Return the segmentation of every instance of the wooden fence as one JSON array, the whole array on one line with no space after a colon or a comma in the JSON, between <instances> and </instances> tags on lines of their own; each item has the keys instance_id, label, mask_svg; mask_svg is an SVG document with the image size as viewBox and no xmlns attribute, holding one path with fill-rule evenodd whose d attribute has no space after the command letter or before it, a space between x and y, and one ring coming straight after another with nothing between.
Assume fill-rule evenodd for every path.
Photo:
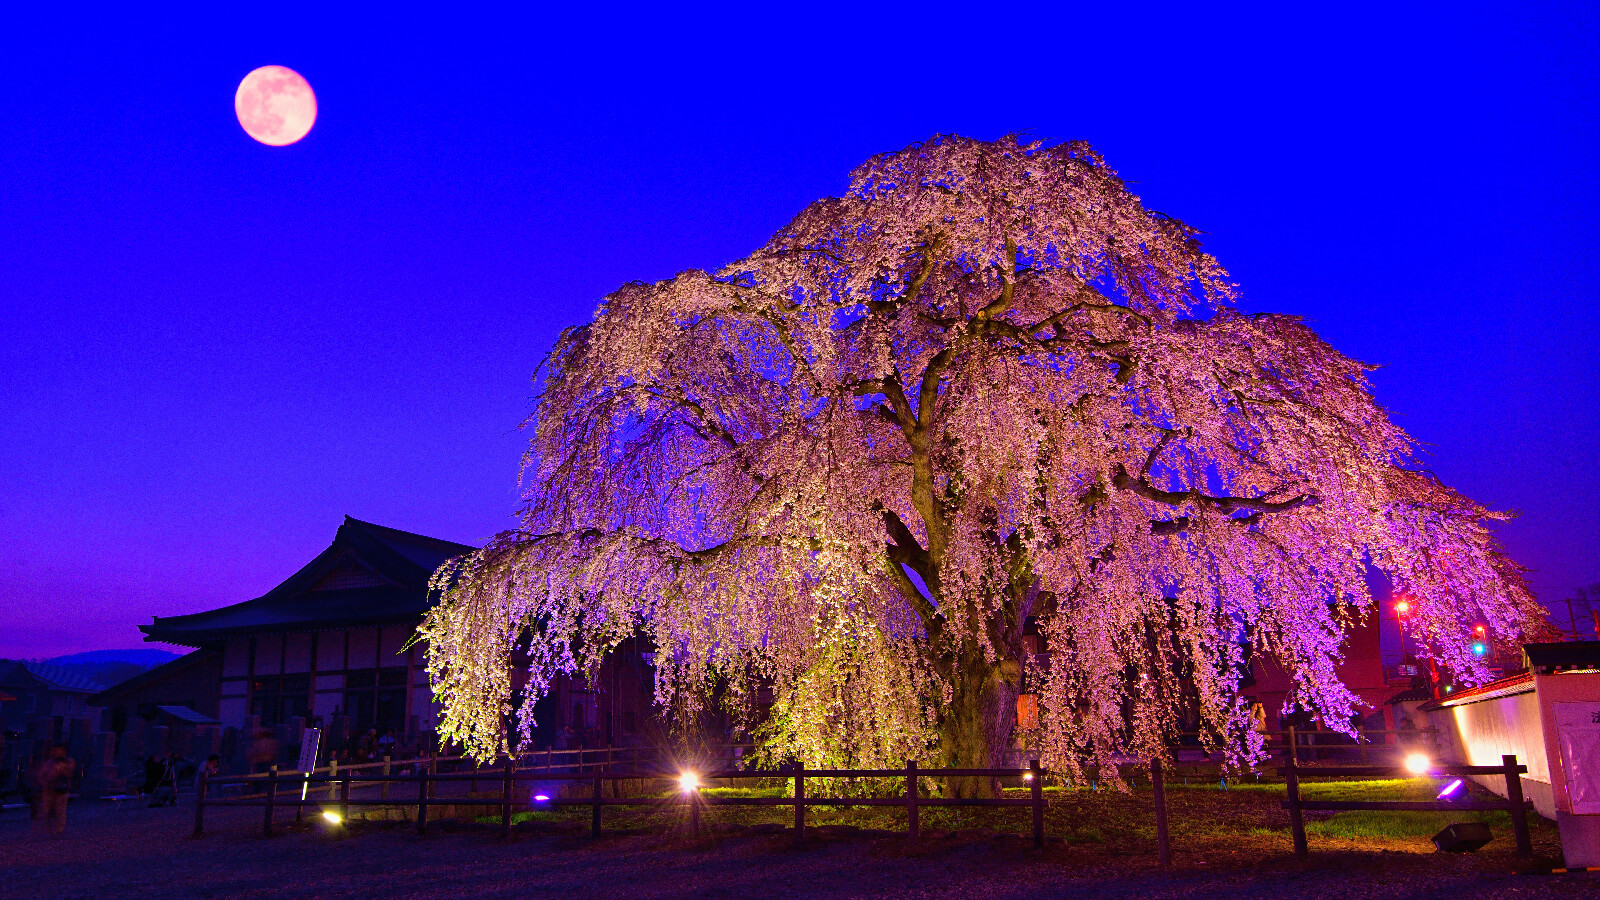
<instances>
[{"instance_id":1,"label":"wooden fence","mask_svg":"<svg viewBox=\"0 0 1600 900\"><path fill-rule=\"evenodd\" d=\"M1528 858L1532 855L1527 818L1528 805L1524 800L1520 776L1528 771L1526 766L1518 764L1516 755L1503 755L1501 766L1437 765L1430 768L1430 774L1450 777L1474 775L1500 775L1506 778L1506 799L1491 801L1310 801L1301 799L1299 778L1303 776L1358 777L1413 777L1411 773L1402 768L1386 767L1300 767L1292 758L1286 767L1276 770L1286 778L1287 798L1282 804L1290 813L1295 855L1303 860L1308 854L1303 812L1309 810L1332 811L1371 810L1388 811L1453 811L1504 810L1510 813L1519 857Z\"/></svg>"},{"instance_id":2,"label":"wooden fence","mask_svg":"<svg viewBox=\"0 0 1600 900\"><path fill-rule=\"evenodd\" d=\"M280 773L275 768L264 776L201 779L195 808L194 837L203 836L205 809L218 806L260 806L263 810L262 834L271 835L278 807L324 806L327 801L299 797L297 792L280 799L280 789L324 785L330 798L336 788L341 819L347 818L350 806L416 806L415 822L418 834L426 834L430 806L499 807L501 832L509 835L514 807L525 805L518 799L516 785L556 781L589 782L592 789L589 798L549 798L542 806L591 806L591 834L597 837L602 834L602 809L607 806L685 806L692 833L698 833L701 806L792 806L796 837L805 836L807 806L898 806L907 809L908 837L914 841L920 837L919 810L924 807L1031 807L1032 840L1036 848L1044 844L1044 771L1034 759L1026 769L923 769L909 762L904 769L808 769L798 766L782 770L722 770L697 776L703 780L781 779L794 781L792 797L724 797L703 795L698 788L681 790L674 797L646 796L605 797L602 783L629 780L676 781L679 776L657 772L607 772L599 769L584 774L550 768L521 768L509 759L497 769L501 797L433 797L432 788L436 785L487 779L489 772L436 773L422 765L411 775L358 774L347 768L341 773ZM946 798L923 796L918 783L922 777L1023 777L1031 787L1029 798ZM807 795L806 779L903 778L904 795L896 797L818 797ZM349 793L356 782L382 785L386 796L389 784L408 784L416 799L354 798ZM209 797L210 790L225 784L248 784L262 788L262 796L221 799Z\"/></svg>"}]
</instances>

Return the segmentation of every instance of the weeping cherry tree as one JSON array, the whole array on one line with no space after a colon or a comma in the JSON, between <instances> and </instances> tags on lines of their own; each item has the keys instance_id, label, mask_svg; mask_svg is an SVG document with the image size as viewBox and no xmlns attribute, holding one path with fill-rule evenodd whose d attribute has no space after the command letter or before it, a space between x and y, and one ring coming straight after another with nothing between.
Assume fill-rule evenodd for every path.
<instances>
[{"instance_id":1,"label":"weeping cherry tree","mask_svg":"<svg viewBox=\"0 0 1600 900\"><path fill-rule=\"evenodd\" d=\"M1517 567L1485 528L1499 518L1419 468L1411 440L1372 399L1364 365L1340 355L1293 316L1237 313L1234 284L1186 225L1147 208L1087 145L937 138L861 165L844 196L814 202L759 250L717 272L690 270L660 284L628 283L605 298L592 323L565 331L544 366L525 461L522 524L436 574L441 600L421 627L448 737L483 757L528 740L535 703L559 674L593 672L617 644L641 634L657 648L656 702L672 716L692 715L714 699L756 732L770 757L820 765L994 766L1020 737L1058 771L1164 754L1184 720L1200 721L1207 745L1244 764L1262 752L1239 688L1251 654L1277 660L1294 678L1292 702L1347 730L1357 699L1335 674L1348 628L1376 612L1367 574L1375 566L1412 598L1411 638L1468 684L1488 674L1465 638L1473 622L1509 639L1543 621ZM1019 729L1017 697L1025 684L1038 709ZM514 692L511 662L529 656L526 686ZM954 781L955 795L988 793L986 781ZM775 701L757 720L754 693L764 687Z\"/></svg>"}]
</instances>

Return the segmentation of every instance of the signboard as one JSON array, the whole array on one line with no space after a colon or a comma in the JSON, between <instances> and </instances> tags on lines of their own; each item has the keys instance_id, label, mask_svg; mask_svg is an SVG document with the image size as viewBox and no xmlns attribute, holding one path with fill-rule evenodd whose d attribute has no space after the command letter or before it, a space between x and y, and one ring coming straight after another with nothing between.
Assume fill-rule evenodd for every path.
<instances>
[{"instance_id":1,"label":"signboard","mask_svg":"<svg viewBox=\"0 0 1600 900\"><path fill-rule=\"evenodd\" d=\"M306 799L308 790L310 773L316 768L316 764L320 734L320 728L305 728L303 734L299 758L297 765L298 770L306 774L302 786L302 802Z\"/></svg>"},{"instance_id":2,"label":"signboard","mask_svg":"<svg viewBox=\"0 0 1600 900\"><path fill-rule=\"evenodd\" d=\"M1554 707L1555 721L1571 813L1579 815L1600 815L1600 702L1555 702Z\"/></svg>"},{"instance_id":3,"label":"signboard","mask_svg":"<svg viewBox=\"0 0 1600 900\"><path fill-rule=\"evenodd\" d=\"M305 728L297 768L302 773L310 773L315 769L320 735L320 729L314 728Z\"/></svg>"}]
</instances>

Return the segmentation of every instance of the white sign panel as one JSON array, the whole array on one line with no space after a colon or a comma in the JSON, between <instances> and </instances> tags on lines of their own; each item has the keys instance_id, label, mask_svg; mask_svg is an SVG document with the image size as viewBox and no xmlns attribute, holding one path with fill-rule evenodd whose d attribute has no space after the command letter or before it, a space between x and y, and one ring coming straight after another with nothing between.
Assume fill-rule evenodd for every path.
<instances>
[{"instance_id":1,"label":"white sign panel","mask_svg":"<svg viewBox=\"0 0 1600 900\"><path fill-rule=\"evenodd\" d=\"M1553 704L1567 791L1571 813L1579 815L1600 815L1600 702L1557 702Z\"/></svg>"},{"instance_id":2,"label":"white sign panel","mask_svg":"<svg viewBox=\"0 0 1600 900\"><path fill-rule=\"evenodd\" d=\"M305 728L302 740L299 759L297 765L299 771L308 773L315 769L320 735L320 729L314 728Z\"/></svg>"}]
</instances>

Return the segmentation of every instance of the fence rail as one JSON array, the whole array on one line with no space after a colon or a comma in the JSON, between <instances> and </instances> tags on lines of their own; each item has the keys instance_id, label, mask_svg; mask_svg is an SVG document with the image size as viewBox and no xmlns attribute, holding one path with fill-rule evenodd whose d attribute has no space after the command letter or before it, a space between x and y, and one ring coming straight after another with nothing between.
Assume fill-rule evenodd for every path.
<instances>
[{"instance_id":1,"label":"fence rail","mask_svg":"<svg viewBox=\"0 0 1600 900\"><path fill-rule=\"evenodd\" d=\"M1309 801L1301 798L1299 778L1303 776L1354 777L1409 777L1413 774L1402 768L1369 766L1347 767L1301 767L1292 757L1288 765L1276 770L1286 778L1287 798L1281 805L1290 812L1291 828L1295 855L1302 860L1308 856L1308 850L1303 811L1353 811L1364 810L1414 812L1431 811L1503 810L1510 812L1518 855L1529 859L1532 854L1527 818L1528 803L1524 799L1520 775L1527 773L1527 766L1518 764L1516 755L1503 755L1501 766L1437 765L1429 769L1433 774L1445 776L1498 775L1506 779L1507 794L1505 800L1454 802L1441 800L1429 801Z\"/></svg>"},{"instance_id":2,"label":"fence rail","mask_svg":"<svg viewBox=\"0 0 1600 900\"><path fill-rule=\"evenodd\" d=\"M807 769L801 766L778 770L721 770L698 776L707 780L774 779L793 780L792 797L722 797L705 795L696 787L683 790L676 796L604 797L601 784L632 780L672 781L676 776L660 772L567 772L520 768L511 759L499 767L500 797L434 797L430 788L441 783L481 781L491 777L486 772L432 773L429 766L417 766L416 773L361 775L359 781L371 784L413 783L416 787L415 800L395 801L387 798L351 798L350 791L358 776L350 772L281 773L275 768L265 775L212 778L202 775L195 807L194 837L203 837L206 807L245 806L263 808L262 834L271 835L277 807L323 807L328 801L291 796L280 800L282 786L307 788L313 784L325 785L330 798L337 787L341 818L347 817L350 806L416 806L416 831L426 834L429 807L500 807L502 832L509 835L514 807L525 805L516 799L516 785L556 781L591 782L590 798L555 797L539 803L543 806L588 806L592 808L591 834L598 838L602 833L602 808L612 806L686 806L692 833L698 834L701 807L711 806L793 807L796 837L804 837L808 806L870 806L907 808L907 836L914 841L920 838L919 808L926 807L1032 807L1032 837L1035 848L1044 845L1042 784L1047 773L1035 759L1025 768L965 769L924 769L911 762L903 769ZM922 777L1023 777L1030 786L1029 798L951 798L923 796L918 783ZM905 779L904 795L897 797L813 797L806 793L807 779L884 777ZM207 795L215 785L253 783L265 788L261 796L214 800Z\"/></svg>"}]
</instances>

